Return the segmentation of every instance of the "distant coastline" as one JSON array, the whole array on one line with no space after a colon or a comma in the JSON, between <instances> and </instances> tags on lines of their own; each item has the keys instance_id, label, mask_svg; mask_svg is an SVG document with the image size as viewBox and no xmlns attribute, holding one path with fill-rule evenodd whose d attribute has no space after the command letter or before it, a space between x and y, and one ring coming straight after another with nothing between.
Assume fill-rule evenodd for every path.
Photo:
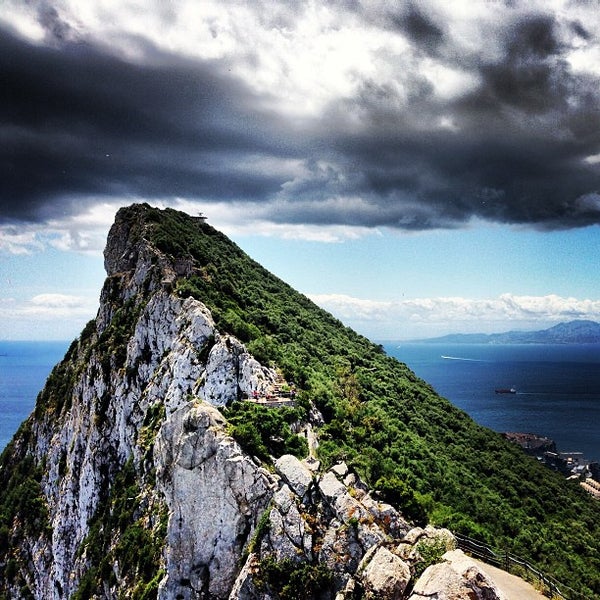
<instances>
[{"instance_id":1,"label":"distant coastline","mask_svg":"<svg viewBox=\"0 0 600 600\"><path fill-rule=\"evenodd\" d=\"M384 348L392 356L403 362L438 392L466 412L479 423L498 432L534 432L553 439L561 452L581 451L588 461L600 462L600 445L598 441L597 426L600 421L600 344L466 344L386 342ZM515 388L516 394L497 394L494 390ZM454 360L445 359L441 356L455 356Z\"/></svg>"},{"instance_id":2,"label":"distant coastline","mask_svg":"<svg viewBox=\"0 0 600 600\"><path fill-rule=\"evenodd\" d=\"M477 333L467 334L463 333L449 334L444 336L431 338L407 340L408 343L440 343L463 344L593 344L600 343L600 323L588 320L576 320L568 322L561 323L547 329L534 331L512 331L491 334Z\"/></svg>"},{"instance_id":3,"label":"distant coastline","mask_svg":"<svg viewBox=\"0 0 600 600\"><path fill-rule=\"evenodd\" d=\"M583 453L578 451L564 452L558 450L555 441L547 437L530 433L506 432L501 434L508 440L520 446L525 453L535 458L550 469L560 472L569 480L579 481L584 490L596 498L600 499L600 466L598 462L588 460Z\"/></svg>"}]
</instances>

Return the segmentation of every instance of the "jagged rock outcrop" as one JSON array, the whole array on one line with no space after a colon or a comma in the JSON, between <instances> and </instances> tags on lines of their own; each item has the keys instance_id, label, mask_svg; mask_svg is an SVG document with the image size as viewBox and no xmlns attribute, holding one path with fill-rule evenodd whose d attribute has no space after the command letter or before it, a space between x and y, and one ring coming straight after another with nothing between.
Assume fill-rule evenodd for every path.
<instances>
[{"instance_id":1,"label":"jagged rock outcrop","mask_svg":"<svg viewBox=\"0 0 600 600\"><path fill-rule=\"evenodd\" d=\"M19 481L6 475L4 483L18 488L27 500L27 513L16 511L9 530L3 532L1 591L11 598L30 597L40 600L62 600L70 597L111 599L124 598L267 600L278 598L283 586L308 585L296 597L355 598L401 599L412 584L423 540L443 541L444 549L454 548L451 533L412 527L397 508L379 500L343 462L323 472L314 456L302 460L289 454L274 458L271 472L229 435L228 424L220 409L241 398L268 394L279 377L273 367L262 365L235 336L220 329L207 306L197 298L177 294L178 282L193 274L203 278L217 277L188 255L170 255L153 244L146 234L156 215L143 205L120 210L108 239L105 255L107 279L102 291L98 314L50 377L33 414L9 450L9 459L20 468ZM414 587L413 600L430 593L441 594L443 586L489 589L489 582L470 572L456 572L456 561L429 568ZM316 430L323 418L312 405L294 430L308 437L311 454L318 445Z\"/></svg>"},{"instance_id":2,"label":"jagged rock outcrop","mask_svg":"<svg viewBox=\"0 0 600 600\"><path fill-rule=\"evenodd\" d=\"M402 598L402 596L411 578L410 567L397 556L384 547L378 547L369 558L365 567L361 574L363 584L367 597L398 599ZM359 565L359 572L362 570Z\"/></svg>"},{"instance_id":3,"label":"jagged rock outcrop","mask_svg":"<svg viewBox=\"0 0 600 600\"><path fill-rule=\"evenodd\" d=\"M218 331L207 307L191 297L183 299L164 287L164 280L176 277L174 262L145 240L138 213L139 206L129 211L122 211L110 233L105 253L107 275L97 318L88 339L73 346L63 376L72 385L59 389L60 398L50 398L53 406L38 406L38 417L31 420L33 452L38 462L49 465L40 483L50 526L35 539L21 541L18 561L32 566L22 576L37 598L68 598L77 588L89 565L86 543L91 524L107 499L116 475L130 459L139 477L139 496L134 499L150 513L166 503L169 514L165 557L168 582L172 567L179 573L186 567L172 558L177 552L170 544L176 538L173 520L183 518L189 528L212 512L214 518L206 523L218 530L222 545L229 545L227 562L216 550L213 563L221 563L216 577L208 578L223 598L228 581L234 578L231 568L254 524L250 515L260 511L262 497L268 502L269 482L263 475L257 475L255 495L242 488L248 484L251 460L242 456L239 446L229 437L227 442L203 436L188 429L207 409L193 408L195 399L201 398L218 407L267 387L275 380L275 372L259 364L236 338ZM207 464L222 466L221 478L191 483L194 493L186 497L186 474L208 476ZM190 573L206 563L209 576L215 568L199 549L191 555ZM155 470L160 474L158 487L148 489L143 478ZM211 452L214 446L215 457L204 464L195 464L202 452ZM200 449L192 456L182 454L194 438ZM175 439L173 430L184 425L186 441ZM220 484L239 478L240 488L234 491ZM205 489L214 503L222 493L223 502L213 507L202 494ZM116 597L119 584L126 585L125 579L106 592L106 597ZM158 435L161 453L152 455L153 441ZM218 523L232 524L234 533L229 536ZM182 577L193 589L197 583L193 576ZM230 504L238 494L240 504ZM210 535L200 529L198 536Z\"/></svg>"},{"instance_id":4,"label":"jagged rock outcrop","mask_svg":"<svg viewBox=\"0 0 600 600\"><path fill-rule=\"evenodd\" d=\"M442 556L443 562L428 567L416 584L409 600L507 600L506 596L502 593L494 583L479 567L476 563L459 550L455 550L446 553Z\"/></svg>"},{"instance_id":5,"label":"jagged rock outcrop","mask_svg":"<svg viewBox=\"0 0 600 600\"><path fill-rule=\"evenodd\" d=\"M270 474L242 453L238 445L224 431L225 420L218 411L205 403L191 404L179 408L160 430L155 449L159 487L165 497L170 516L167 533L166 556L166 578L161 582L160 595L165 598L227 597L239 570L239 558L259 515L271 499L276 483Z\"/></svg>"}]
</instances>

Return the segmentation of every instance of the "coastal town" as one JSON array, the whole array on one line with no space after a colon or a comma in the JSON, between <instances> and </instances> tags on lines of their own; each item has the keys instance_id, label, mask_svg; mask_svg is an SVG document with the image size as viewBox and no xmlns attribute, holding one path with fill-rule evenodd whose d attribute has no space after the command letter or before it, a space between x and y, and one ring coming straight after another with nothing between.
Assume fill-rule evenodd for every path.
<instances>
[{"instance_id":1,"label":"coastal town","mask_svg":"<svg viewBox=\"0 0 600 600\"><path fill-rule=\"evenodd\" d=\"M558 450L554 441L547 437L531 433L507 432L503 434L505 438L517 444L529 455L536 457L538 461L550 468L563 474L569 480L578 480L582 488L595 498L600 500L600 463L587 460L581 451L562 452Z\"/></svg>"}]
</instances>

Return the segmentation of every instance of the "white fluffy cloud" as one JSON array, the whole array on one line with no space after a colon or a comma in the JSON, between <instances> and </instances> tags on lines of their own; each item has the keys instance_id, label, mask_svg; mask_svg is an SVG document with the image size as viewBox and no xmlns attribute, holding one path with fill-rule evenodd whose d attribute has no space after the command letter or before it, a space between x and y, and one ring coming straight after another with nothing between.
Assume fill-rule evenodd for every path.
<instances>
[{"instance_id":1,"label":"white fluffy cloud","mask_svg":"<svg viewBox=\"0 0 600 600\"><path fill-rule=\"evenodd\" d=\"M19 303L13 298L2 299L0 306L0 318L20 320L27 319L46 320L71 318L90 317L94 315L97 309L97 302L85 297L54 293L37 294L25 302Z\"/></svg>"},{"instance_id":2,"label":"white fluffy cloud","mask_svg":"<svg viewBox=\"0 0 600 600\"><path fill-rule=\"evenodd\" d=\"M44 293L32 297L24 301L13 298L0 298L0 330L2 339L46 339L69 340L77 336L87 321L93 318L97 311L97 299L81 296L53 293Z\"/></svg>"},{"instance_id":3,"label":"white fluffy cloud","mask_svg":"<svg viewBox=\"0 0 600 600\"><path fill-rule=\"evenodd\" d=\"M15 225L11 224L5 225L0 224L0 252L16 255L29 254L49 248L53 248L64 251L74 251L88 254L101 255L106 242L106 237L119 205L112 203L100 202L86 208L81 212L67 215L63 218L52 218L42 222Z\"/></svg>"},{"instance_id":4,"label":"white fluffy cloud","mask_svg":"<svg viewBox=\"0 0 600 600\"><path fill-rule=\"evenodd\" d=\"M509 329L542 329L562 321L581 319L600 320L600 300L579 299L555 295L539 296L521 296L506 294L491 299L472 299L457 297L420 298L395 301L378 301L356 298L344 295L310 295L312 300L358 330L369 330L372 336L384 339L404 339L442 335L447 333L472 332L492 333L505 331Z\"/></svg>"},{"instance_id":5,"label":"white fluffy cloud","mask_svg":"<svg viewBox=\"0 0 600 600\"><path fill-rule=\"evenodd\" d=\"M38 225L34 226L18 227L18 228L13 225L0 225L0 251L16 255L28 254L33 251L41 249L43 246L39 239L37 230L41 230Z\"/></svg>"}]
</instances>

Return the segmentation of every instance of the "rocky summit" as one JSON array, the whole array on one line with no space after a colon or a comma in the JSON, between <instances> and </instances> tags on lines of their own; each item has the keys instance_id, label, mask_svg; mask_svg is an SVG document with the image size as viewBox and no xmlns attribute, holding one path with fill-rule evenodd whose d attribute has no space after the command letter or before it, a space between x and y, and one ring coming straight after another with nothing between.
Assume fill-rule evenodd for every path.
<instances>
[{"instance_id":1,"label":"rocky summit","mask_svg":"<svg viewBox=\"0 0 600 600\"><path fill-rule=\"evenodd\" d=\"M334 433L342 410L352 419L368 406L366 382L361 384L360 368L373 371L374 365L335 361L330 382L315 371L303 370L277 351L277 322L289 318L246 300L254 281L225 268L210 248L237 256L241 251L198 217L136 205L120 210L108 238L105 254L106 278L96 319L89 323L50 376L33 412L4 452L1 466L0 597L46 600L99 598L224 599L328 598L337 599L505 598L491 580L458 549L451 531L426 524L426 505L435 502L376 468ZM361 426L378 428L386 415L374 411ZM402 386L425 386L403 367ZM378 348L354 336L373 356L381 356ZM330 315L320 314L328 326L344 330ZM292 290L274 287L272 293L291 297ZM238 305L254 315L252 319L239 317ZM469 420L460 414L456 431ZM280 284L267 277L261 286ZM300 366L309 364L309 356L297 360ZM294 346L300 329L286 343ZM306 298L296 301L313 311ZM235 287L238 275L246 288Z\"/></svg>"}]
</instances>

